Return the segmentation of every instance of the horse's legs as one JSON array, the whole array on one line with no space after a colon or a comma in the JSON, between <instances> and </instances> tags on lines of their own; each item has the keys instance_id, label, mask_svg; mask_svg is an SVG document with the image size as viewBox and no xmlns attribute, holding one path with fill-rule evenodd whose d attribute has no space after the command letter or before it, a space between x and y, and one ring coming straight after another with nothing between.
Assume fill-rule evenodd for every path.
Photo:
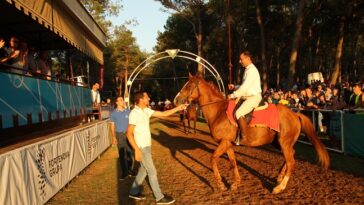
<instances>
[{"instance_id":1,"label":"horse's legs","mask_svg":"<svg viewBox=\"0 0 364 205\"><path fill-rule=\"evenodd\" d=\"M292 172L295 164L294 153L293 145L290 145L290 143L284 144L281 143L281 145L282 151L286 161L285 166L287 168L282 167L282 172L284 169L285 173L285 174L283 178L279 184L273 189L273 194L277 194L283 191L286 187ZM280 174L282 174L281 172Z\"/></svg>"},{"instance_id":2,"label":"horse's legs","mask_svg":"<svg viewBox=\"0 0 364 205\"><path fill-rule=\"evenodd\" d=\"M234 190L236 190L237 189L239 184L240 184L241 180L238 170L235 156L234 150L231 146L229 149L228 147L227 154L228 156L231 164L233 168L235 177L235 182L231 185L231 189Z\"/></svg>"},{"instance_id":3,"label":"horse's legs","mask_svg":"<svg viewBox=\"0 0 364 205\"><path fill-rule=\"evenodd\" d=\"M185 121L185 117L184 115L181 117L181 121L184 129L184 133L187 134L188 134L188 133L186 129Z\"/></svg>"},{"instance_id":4,"label":"horse's legs","mask_svg":"<svg viewBox=\"0 0 364 205\"><path fill-rule=\"evenodd\" d=\"M279 174L277 178L277 183L281 183L283 179L284 175L285 176L287 168L287 165L285 161L283 165L284 166L282 166Z\"/></svg>"},{"instance_id":5,"label":"horse's legs","mask_svg":"<svg viewBox=\"0 0 364 205\"><path fill-rule=\"evenodd\" d=\"M197 119L195 117L194 122L194 134L196 134L196 123Z\"/></svg>"},{"instance_id":6,"label":"horse's legs","mask_svg":"<svg viewBox=\"0 0 364 205\"><path fill-rule=\"evenodd\" d=\"M190 120L191 119L187 118L188 123L188 127L189 133L191 131Z\"/></svg>"},{"instance_id":7,"label":"horse's legs","mask_svg":"<svg viewBox=\"0 0 364 205\"><path fill-rule=\"evenodd\" d=\"M217 161L220 156L224 153L225 153L229 146L229 141L224 140L220 142L220 143L214 152L211 159L212 168L215 176L215 178L217 181L218 186L222 191L225 190L226 190L226 188L223 182L222 183L222 179L218 169Z\"/></svg>"}]
</instances>

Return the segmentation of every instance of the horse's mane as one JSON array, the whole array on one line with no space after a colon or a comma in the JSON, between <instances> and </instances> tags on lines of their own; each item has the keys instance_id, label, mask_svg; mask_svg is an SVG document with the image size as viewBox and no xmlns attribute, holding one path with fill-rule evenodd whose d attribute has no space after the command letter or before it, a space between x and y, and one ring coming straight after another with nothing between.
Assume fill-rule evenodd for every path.
<instances>
[{"instance_id":1,"label":"horse's mane","mask_svg":"<svg viewBox=\"0 0 364 205\"><path fill-rule=\"evenodd\" d=\"M214 95L219 96L217 97L225 98L225 97L220 91L214 83L210 81L207 81L201 77L200 76L200 80L202 79L204 83L205 81L205 85L211 89Z\"/></svg>"}]
</instances>

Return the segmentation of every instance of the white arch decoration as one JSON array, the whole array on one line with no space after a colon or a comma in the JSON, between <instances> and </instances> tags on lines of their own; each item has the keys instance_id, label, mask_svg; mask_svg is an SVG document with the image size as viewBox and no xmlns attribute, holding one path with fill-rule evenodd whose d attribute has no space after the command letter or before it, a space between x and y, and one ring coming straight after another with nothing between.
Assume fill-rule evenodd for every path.
<instances>
[{"instance_id":1,"label":"white arch decoration","mask_svg":"<svg viewBox=\"0 0 364 205\"><path fill-rule=\"evenodd\" d=\"M167 58L171 58L173 59L176 57L188 59L196 62L201 65L213 75L217 82L218 87L220 91L221 92L225 93L225 89L224 84L221 77L215 68L207 61L203 58L193 53L176 49L168 49L164 51L151 56L146 59L136 67L130 75L128 79L127 84L128 96L124 96L125 102L129 104L129 97L131 92L131 88L133 84L134 81L141 71L142 71L146 68L151 64L163 59Z\"/></svg>"}]
</instances>

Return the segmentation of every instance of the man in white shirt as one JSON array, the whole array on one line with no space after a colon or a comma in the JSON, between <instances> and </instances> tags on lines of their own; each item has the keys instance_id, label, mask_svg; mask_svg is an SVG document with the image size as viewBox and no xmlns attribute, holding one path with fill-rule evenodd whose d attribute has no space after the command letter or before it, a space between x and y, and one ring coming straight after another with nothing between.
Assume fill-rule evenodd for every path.
<instances>
[{"instance_id":1,"label":"man in white shirt","mask_svg":"<svg viewBox=\"0 0 364 205\"><path fill-rule=\"evenodd\" d=\"M238 123L240 127L241 131L241 137L246 136L247 134L247 130L248 126L246 120L245 115L252 111L252 110L258 106L262 98L261 91L262 93L261 86L261 82L259 73L257 69L253 63L252 64L251 55L249 51L243 51L240 56L240 63L245 69L243 78L241 86L231 94L229 96L230 99L241 98L245 100L240 107L236 110L236 119L238 119ZM236 87L232 84L229 84L228 86L230 90L234 89Z\"/></svg>"},{"instance_id":2,"label":"man in white shirt","mask_svg":"<svg viewBox=\"0 0 364 205\"><path fill-rule=\"evenodd\" d=\"M99 89L99 85L100 84L96 83L92 86L91 95L92 93L92 102L94 106L95 106L99 105L101 101L100 96Z\"/></svg>"},{"instance_id":3,"label":"man in white shirt","mask_svg":"<svg viewBox=\"0 0 364 205\"><path fill-rule=\"evenodd\" d=\"M129 197L138 200L142 200L146 197L140 193L140 188L147 175L148 176L149 182L156 200L156 204L169 204L174 203L175 200L171 197L162 193L160 189L158 181L157 174L152 158L151 151L151 134L150 129L149 120L151 116L157 117L168 116L181 110L186 109L186 105L181 105L173 109L162 112L160 111L155 111L149 108L149 104L150 98L146 92L138 92L134 94L134 96L136 105L129 115L129 124L127 130L127 137L129 141L135 152L135 160L139 161L141 164L136 177L132 185L129 195Z\"/></svg>"}]
</instances>

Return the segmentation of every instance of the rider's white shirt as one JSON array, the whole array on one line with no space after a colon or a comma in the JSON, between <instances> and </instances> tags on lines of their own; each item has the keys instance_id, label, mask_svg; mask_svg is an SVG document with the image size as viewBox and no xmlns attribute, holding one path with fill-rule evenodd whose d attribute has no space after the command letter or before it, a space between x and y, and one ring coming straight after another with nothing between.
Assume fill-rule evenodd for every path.
<instances>
[{"instance_id":1,"label":"rider's white shirt","mask_svg":"<svg viewBox=\"0 0 364 205\"><path fill-rule=\"evenodd\" d=\"M254 64L251 64L246 67L243 78L243 82L241 86L235 91L233 93L234 96L237 97L248 97L250 96L261 95L262 90L261 89L261 85L260 76L258 70L255 66Z\"/></svg>"}]
</instances>

